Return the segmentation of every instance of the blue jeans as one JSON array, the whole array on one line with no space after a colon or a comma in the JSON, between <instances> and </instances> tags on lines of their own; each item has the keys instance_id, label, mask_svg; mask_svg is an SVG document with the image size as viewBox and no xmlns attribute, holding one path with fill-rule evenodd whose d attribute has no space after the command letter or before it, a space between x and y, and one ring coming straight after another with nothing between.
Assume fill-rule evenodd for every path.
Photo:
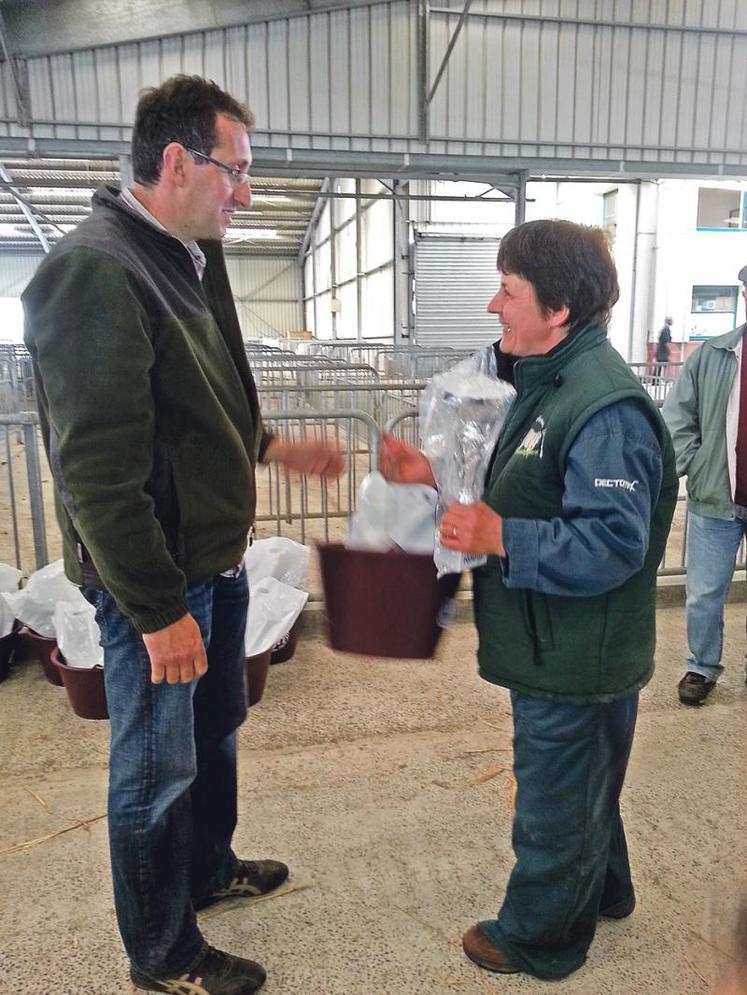
<instances>
[{"instance_id":1,"label":"blue jeans","mask_svg":"<svg viewBox=\"0 0 747 995\"><path fill-rule=\"evenodd\" d=\"M514 772L517 784L512 842L516 860L497 919L479 923L483 932L519 968L542 979L562 978L582 965L595 933L599 911L631 911L635 901L619 802L636 723L638 692L605 704L568 705L512 692L514 723Z\"/></svg>"},{"instance_id":2,"label":"blue jeans","mask_svg":"<svg viewBox=\"0 0 747 995\"><path fill-rule=\"evenodd\" d=\"M154 978L184 973L200 960L207 946L198 927L191 900L223 886L234 876L239 863L230 845L237 818L236 730L247 715L244 642L248 597L246 576L243 569L238 577L219 576L187 589L189 611L198 623L207 651L208 673L189 684L153 684L150 679L150 662L144 643L107 591L85 588L83 594L95 606L103 650L106 693L111 726L108 820L115 904L120 932L131 963L139 971Z\"/></svg>"},{"instance_id":3,"label":"blue jeans","mask_svg":"<svg viewBox=\"0 0 747 995\"><path fill-rule=\"evenodd\" d=\"M687 591L686 613L689 656L685 665L685 670L700 674L709 680L717 680L723 671L722 658L724 618L724 606L733 575L737 553L747 526L747 522L743 517L727 520L699 515L690 511L688 515L688 533L686 585Z\"/></svg>"}]
</instances>

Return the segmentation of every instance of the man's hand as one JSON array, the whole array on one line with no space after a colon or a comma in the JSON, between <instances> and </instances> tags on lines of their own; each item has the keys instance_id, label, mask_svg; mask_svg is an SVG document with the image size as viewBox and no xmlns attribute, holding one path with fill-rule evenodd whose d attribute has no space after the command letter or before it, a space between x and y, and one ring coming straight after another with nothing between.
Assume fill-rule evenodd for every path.
<instances>
[{"instance_id":1,"label":"man's hand","mask_svg":"<svg viewBox=\"0 0 747 995\"><path fill-rule=\"evenodd\" d=\"M151 662L151 681L157 684L165 681L170 684L188 683L207 672L207 659L201 633L196 621L191 615L187 614L177 621L153 633L143 634L143 640Z\"/></svg>"},{"instance_id":2,"label":"man's hand","mask_svg":"<svg viewBox=\"0 0 747 995\"><path fill-rule=\"evenodd\" d=\"M430 464L424 453L415 447L400 441L390 435L385 434L382 439L382 444L380 449L379 466L380 471L386 480L395 483L422 483L435 488L435 482Z\"/></svg>"},{"instance_id":3,"label":"man's hand","mask_svg":"<svg viewBox=\"0 0 747 995\"><path fill-rule=\"evenodd\" d=\"M444 547L469 554L505 556L502 534L502 525L503 519L484 502L480 501L469 505L455 503L449 506L441 521L440 528L440 542Z\"/></svg>"},{"instance_id":4,"label":"man's hand","mask_svg":"<svg viewBox=\"0 0 747 995\"><path fill-rule=\"evenodd\" d=\"M297 442L284 441L275 436L265 450L264 461L281 463L287 468L302 474L318 476L329 479L337 479L344 470L346 465L345 454L335 446L325 442L312 440Z\"/></svg>"}]
</instances>

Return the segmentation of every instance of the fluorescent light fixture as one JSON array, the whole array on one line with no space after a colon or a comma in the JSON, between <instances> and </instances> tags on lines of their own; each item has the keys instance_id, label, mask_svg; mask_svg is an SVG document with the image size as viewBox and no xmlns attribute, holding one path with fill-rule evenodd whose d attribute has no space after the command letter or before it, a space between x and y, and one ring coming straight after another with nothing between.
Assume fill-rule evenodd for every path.
<instances>
[{"instance_id":1,"label":"fluorescent light fixture","mask_svg":"<svg viewBox=\"0 0 747 995\"><path fill-rule=\"evenodd\" d=\"M226 241L239 242L261 240L270 240L275 239L279 236L276 229L233 229L229 228L226 233L225 238Z\"/></svg>"}]
</instances>

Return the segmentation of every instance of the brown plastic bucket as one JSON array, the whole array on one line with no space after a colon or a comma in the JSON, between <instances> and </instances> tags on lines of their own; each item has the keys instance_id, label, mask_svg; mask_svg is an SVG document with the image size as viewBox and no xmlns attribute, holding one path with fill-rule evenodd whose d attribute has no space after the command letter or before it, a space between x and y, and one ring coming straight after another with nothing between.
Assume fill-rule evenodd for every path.
<instances>
[{"instance_id":1,"label":"brown plastic bucket","mask_svg":"<svg viewBox=\"0 0 747 995\"><path fill-rule=\"evenodd\" d=\"M77 716L86 719L102 720L109 718L104 685L104 669L99 666L88 669L70 667L65 661L59 649L55 648L51 655L52 664L57 668L66 689L72 709Z\"/></svg>"},{"instance_id":2,"label":"brown plastic bucket","mask_svg":"<svg viewBox=\"0 0 747 995\"><path fill-rule=\"evenodd\" d=\"M300 615L287 634L277 643L272 647L271 654L270 664L273 665L286 662L292 658L296 649L301 621Z\"/></svg>"},{"instance_id":3,"label":"brown plastic bucket","mask_svg":"<svg viewBox=\"0 0 747 995\"><path fill-rule=\"evenodd\" d=\"M41 635L27 627L21 630L21 642L27 654L40 662L48 682L57 686L64 686L59 671L52 661L52 655L57 646L56 638Z\"/></svg>"},{"instance_id":4,"label":"brown plastic bucket","mask_svg":"<svg viewBox=\"0 0 747 995\"><path fill-rule=\"evenodd\" d=\"M268 649L262 653L246 658L247 693L249 707L258 704L264 692L268 674L272 650Z\"/></svg>"},{"instance_id":5,"label":"brown plastic bucket","mask_svg":"<svg viewBox=\"0 0 747 995\"><path fill-rule=\"evenodd\" d=\"M438 623L440 610L456 589L458 578L453 575L438 579L432 556L406 553L396 549L384 552L349 549L341 544L318 544L330 645L335 649L358 654L395 658L428 658L433 655L442 630Z\"/></svg>"}]
</instances>

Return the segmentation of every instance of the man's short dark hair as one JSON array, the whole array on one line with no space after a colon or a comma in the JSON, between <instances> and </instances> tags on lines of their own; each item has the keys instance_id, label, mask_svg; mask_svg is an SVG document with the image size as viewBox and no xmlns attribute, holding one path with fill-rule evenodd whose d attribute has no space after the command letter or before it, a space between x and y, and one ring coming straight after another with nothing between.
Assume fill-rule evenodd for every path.
<instances>
[{"instance_id":1,"label":"man's short dark hair","mask_svg":"<svg viewBox=\"0 0 747 995\"><path fill-rule=\"evenodd\" d=\"M616 270L605 234L601 229L560 220L539 220L521 224L507 233L500 243L497 260L498 270L521 277L532 283L539 305L546 311L569 307L568 327L571 332L591 323L607 323L613 306L620 296Z\"/></svg>"},{"instance_id":2,"label":"man's short dark hair","mask_svg":"<svg viewBox=\"0 0 747 995\"><path fill-rule=\"evenodd\" d=\"M738 278L741 283L747 288L747 264L739 271Z\"/></svg>"},{"instance_id":3,"label":"man's short dark hair","mask_svg":"<svg viewBox=\"0 0 747 995\"><path fill-rule=\"evenodd\" d=\"M220 88L216 83L198 76L175 75L159 86L142 91L138 102L132 136L132 155L133 175L136 182L146 185L156 183L160 177L163 149L173 141L208 155L217 144L216 115L223 114L243 124L249 133L254 127L254 116L245 106Z\"/></svg>"}]
</instances>

